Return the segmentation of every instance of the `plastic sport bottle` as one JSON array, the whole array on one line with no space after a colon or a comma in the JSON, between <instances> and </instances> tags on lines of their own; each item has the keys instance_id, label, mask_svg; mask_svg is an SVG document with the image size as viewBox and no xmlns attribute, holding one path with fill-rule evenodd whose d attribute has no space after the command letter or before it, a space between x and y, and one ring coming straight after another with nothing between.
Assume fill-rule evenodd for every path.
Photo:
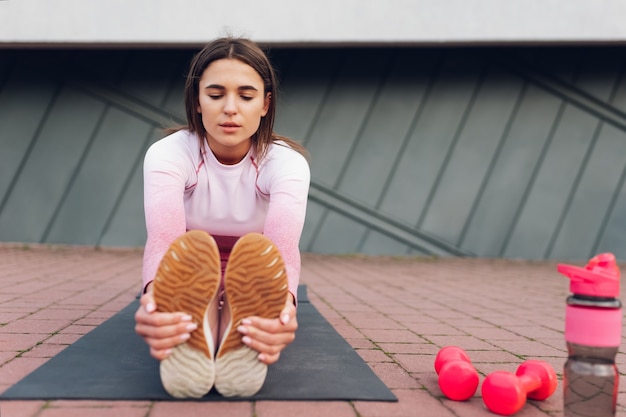
<instances>
[{"instance_id":1,"label":"plastic sport bottle","mask_svg":"<svg viewBox=\"0 0 626 417\"><path fill-rule=\"evenodd\" d=\"M615 359L621 340L621 324L622 320L621 303L618 298L620 289L620 272L612 253L603 253L592 258L584 268L571 265L559 264L558 271L570 278L570 295L567 299L565 331L565 336L568 352L568 358L564 367L564 417L615 417L619 375L615 363Z\"/></svg>"}]
</instances>

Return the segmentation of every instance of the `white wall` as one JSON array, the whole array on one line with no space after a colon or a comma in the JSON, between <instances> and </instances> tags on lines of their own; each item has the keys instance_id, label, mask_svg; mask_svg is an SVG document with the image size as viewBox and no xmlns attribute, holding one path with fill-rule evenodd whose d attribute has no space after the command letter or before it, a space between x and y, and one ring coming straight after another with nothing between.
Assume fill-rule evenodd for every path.
<instances>
[{"instance_id":1,"label":"white wall","mask_svg":"<svg viewBox=\"0 0 626 417\"><path fill-rule=\"evenodd\" d=\"M278 44L373 44L390 42L412 44L467 43L534 43L591 42L610 43L626 41L626 1L622 0L310 0L32 0L0 0L0 46L81 44L128 45L154 44L196 45L228 33L250 37L259 42Z\"/></svg>"}]
</instances>

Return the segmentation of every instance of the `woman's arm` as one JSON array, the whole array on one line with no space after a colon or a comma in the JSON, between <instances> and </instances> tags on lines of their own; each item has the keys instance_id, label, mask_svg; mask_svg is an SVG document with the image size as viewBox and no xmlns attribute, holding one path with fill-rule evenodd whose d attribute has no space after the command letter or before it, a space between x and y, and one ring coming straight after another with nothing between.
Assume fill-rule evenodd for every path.
<instances>
[{"instance_id":1,"label":"woman's arm","mask_svg":"<svg viewBox=\"0 0 626 417\"><path fill-rule=\"evenodd\" d=\"M160 361L171 355L171 349L190 338L190 333L196 329L197 325L191 322L191 316L182 312L172 313L157 312L152 292L152 283L162 257L171 243L186 231L183 197L185 186L185 173L172 157L171 151L159 144L149 149L144 160L144 206L147 234L143 260L143 285L144 293L140 301L140 306L135 315L135 330L146 342L150 347L151 355Z\"/></svg>"},{"instance_id":2,"label":"woman's arm","mask_svg":"<svg viewBox=\"0 0 626 417\"><path fill-rule=\"evenodd\" d=\"M310 173L307 161L301 155L289 150L281 149L283 156L287 152L288 160L276 161L273 172L262 178L268 182L260 185L264 188L269 189L270 201L263 234L277 246L285 263L290 295L278 319L266 319L258 317L245 318L237 329L243 336L243 342L253 349L259 352L258 358L262 363L270 364L277 361L282 350L295 339L295 333L298 327L296 313L297 295L301 266L299 243L304 223L310 178Z\"/></svg>"},{"instance_id":3,"label":"woman's arm","mask_svg":"<svg viewBox=\"0 0 626 417\"><path fill-rule=\"evenodd\" d=\"M143 260L143 290L154 278L160 262L170 244L178 237L186 232L186 224L183 197L185 189L185 176L184 165L177 161L171 151L157 142L148 151L144 160L144 208L147 236Z\"/></svg>"},{"instance_id":4,"label":"woman's arm","mask_svg":"<svg viewBox=\"0 0 626 417\"><path fill-rule=\"evenodd\" d=\"M296 298L300 275L301 261L299 246L305 219L310 179L310 172L308 163L304 157L292 150L278 148L284 157L286 152L287 159L273 161L270 173L267 178L270 200L263 233L277 246L284 260L287 274L290 293Z\"/></svg>"}]
</instances>

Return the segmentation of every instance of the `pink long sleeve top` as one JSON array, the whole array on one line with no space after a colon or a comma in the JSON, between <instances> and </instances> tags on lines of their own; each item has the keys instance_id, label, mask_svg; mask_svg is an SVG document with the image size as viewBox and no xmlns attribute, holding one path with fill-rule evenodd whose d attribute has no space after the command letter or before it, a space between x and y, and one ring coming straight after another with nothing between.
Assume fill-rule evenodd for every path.
<instances>
[{"instance_id":1,"label":"pink long sleeve top","mask_svg":"<svg viewBox=\"0 0 626 417\"><path fill-rule=\"evenodd\" d=\"M300 258L299 243L304 222L310 179L310 171L306 159L299 153L279 142L271 145L265 157L259 164L252 148L242 161L234 165L224 165L219 162L204 141L202 147L197 136L186 130L181 130L154 143L147 151L144 161L144 206L147 234L143 260L143 288L154 279L159 264L169 245L179 236L190 230L203 230L214 236L221 252L223 268L234 242L246 233L260 232L273 241L284 259L290 292L296 297L300 274Z\"/></svg>"}]
</instances>

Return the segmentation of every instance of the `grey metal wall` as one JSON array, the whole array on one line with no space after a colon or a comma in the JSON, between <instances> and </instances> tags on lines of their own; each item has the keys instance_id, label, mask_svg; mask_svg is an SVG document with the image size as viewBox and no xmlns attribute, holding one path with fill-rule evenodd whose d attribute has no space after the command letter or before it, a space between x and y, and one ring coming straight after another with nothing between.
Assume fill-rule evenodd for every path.
<instances>
[{"instance_id":1,"label":"grey metal wall","mask_svg":"<svg viewBox=\"0 0 626 417\"><path fill-rule=\"evenodd\" d=\"M626 260L626 195L624 187L626 160L626 85L624 75L624 48L578 48L276 49L271 52L283 85L276 130L303 142L311 152L313 181L302 246L303 251L332 253L468 255L536 259L586 259L599 251L611 251ZM182 87L186 68L193 50L0 50L0 241L63 243L111 246L143 246L145 236L142 207L141 159L147 146L163 135L159 127L183 120Z\"/></svg>"}]
</instances>

